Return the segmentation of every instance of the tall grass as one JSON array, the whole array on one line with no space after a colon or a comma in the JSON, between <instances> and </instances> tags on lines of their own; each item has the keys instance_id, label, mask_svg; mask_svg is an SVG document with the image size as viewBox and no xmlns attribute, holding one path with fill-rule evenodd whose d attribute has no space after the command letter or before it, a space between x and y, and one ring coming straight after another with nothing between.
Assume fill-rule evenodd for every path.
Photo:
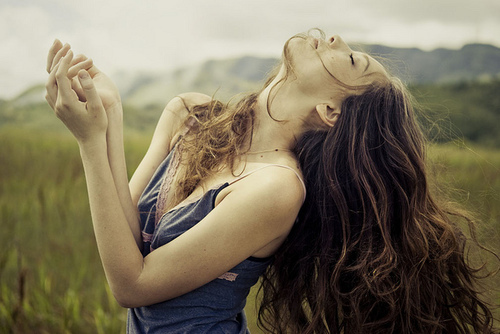
<instances>
[{"instance_id":1,"label":"tall grass","mask_svg":"<svg viewBox=\"0 0 500 334\"><path fill-rule=\"evenodd\" d=\"M98 255L93 235L84 178L77 145L68 135L33 131L4 127L0 132L0 333L119 333L125 331L126 311L115 302L107 286ZM456 201L478 213L488 232L481 236L483 241L494 246L500 244L500 150L467 149L447 146L436 146L431 149L431 159L436 162L434 171ZM130 172L137 166L147 147L149 139L143 136L137 135L126 141L128 165ZM254 303L250 300L247 310L251 330L256 332ZM492 297L498 301L500 297L491 292Z\"/></svg>"}]
</instances>

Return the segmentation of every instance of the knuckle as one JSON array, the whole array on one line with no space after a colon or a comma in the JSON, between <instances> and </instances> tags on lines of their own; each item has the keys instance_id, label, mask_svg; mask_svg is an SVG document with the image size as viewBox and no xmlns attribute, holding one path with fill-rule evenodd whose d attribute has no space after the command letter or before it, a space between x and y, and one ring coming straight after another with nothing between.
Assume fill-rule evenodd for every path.
<instances>
[{"instance_id":1,"label":"knuckle","mask_svg":"<svg viewBox=\"0 0 500 334\"><path fill-rule=\"evenodd\" d=\"M84 90L88 91L93 89L93 84L91 80L87 80L83 82L82 81L81 85Z\"/></svg>"},{"instance_id":2,"label":"knuckle","mask_svg":"<svg viewBox=\"0 0 500 334\"><path fill-rule=\"evenodd\" d=\"M63 109L64 110L68 110L70 108L70 104L67 101L63 100L61 102L61 106Z\"/></svg>"},{"instance_id":3,"label":"knuckle","mask_svg":"<svg viewBox=\"0 0 500 334\"><path fill-rule=\"evenodd\" d=\"M57 114L61 112L62 112L63 108L62 102L60 100L56 101L56 102L54 106L54 110L56 113Z\"/></svg>"},{"instance_id":4,"label":"knuckle","mask_svg":"<svg viewBox=\"0 0 500 334\"><path fill-rule=\"evenodd\" d=\"M55 108L56 112L61 113L62 113L69 109L69 104L65 101L61 99L60 98L57 102L56 100Z\"/></svg>"}]
</instances>

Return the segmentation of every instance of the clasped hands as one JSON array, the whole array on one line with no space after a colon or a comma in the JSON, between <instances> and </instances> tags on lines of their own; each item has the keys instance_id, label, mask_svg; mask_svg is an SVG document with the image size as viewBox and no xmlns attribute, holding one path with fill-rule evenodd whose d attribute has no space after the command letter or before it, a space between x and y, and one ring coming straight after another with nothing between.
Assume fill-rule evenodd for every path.
<instances>
[{"instance_id":1,"label":"clasped hands","mask_svg":"<svg viewBox=\"0 0 500 334\"><path fill-rule=\"evenodd\" d=\"M122 121L121 101L118 90L112 81L94 65L92 60L83 55L74 56L68 44L64 45L57 39L50 49L47 59L47 70L49 77L46 86L46 94L45 98L57 116L73 134L79 143L86 142L101 135L106 135L108 124L108 117L117 118Z\"/></svg>"}]
</instances>

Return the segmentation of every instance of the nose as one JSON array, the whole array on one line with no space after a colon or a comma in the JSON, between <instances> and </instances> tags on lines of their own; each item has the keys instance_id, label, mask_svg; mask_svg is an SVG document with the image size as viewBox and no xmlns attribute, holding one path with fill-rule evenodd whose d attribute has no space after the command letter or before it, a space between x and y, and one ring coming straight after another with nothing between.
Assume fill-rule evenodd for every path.
<instances>
[{"instance_id":1,"label":"nose","mask_svg":"<svg viewBox=\"0 0 500 334\"><path fill-rule=\"evenodd\" d=\"M350 49L349 47L339 35L332 35L328 40L330 47L339 48L345 48Z\"/></svg>"}]
</instances>

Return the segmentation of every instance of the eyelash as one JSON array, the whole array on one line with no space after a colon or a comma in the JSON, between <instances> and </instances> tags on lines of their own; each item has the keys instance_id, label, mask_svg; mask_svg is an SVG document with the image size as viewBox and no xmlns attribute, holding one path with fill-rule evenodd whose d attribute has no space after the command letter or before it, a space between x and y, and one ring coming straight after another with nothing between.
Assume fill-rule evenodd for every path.
<instances>
[{"instance_id":1,"label":"eyelash","mask_svg":"<svg viewBox=\"0 0 500 334\"><path fill-rule=\"evenodd\" d=\"M356 64L355 63L353 58L353 54L351 52L350 57L352 65Z\"/></svg>"}]
</instances>

